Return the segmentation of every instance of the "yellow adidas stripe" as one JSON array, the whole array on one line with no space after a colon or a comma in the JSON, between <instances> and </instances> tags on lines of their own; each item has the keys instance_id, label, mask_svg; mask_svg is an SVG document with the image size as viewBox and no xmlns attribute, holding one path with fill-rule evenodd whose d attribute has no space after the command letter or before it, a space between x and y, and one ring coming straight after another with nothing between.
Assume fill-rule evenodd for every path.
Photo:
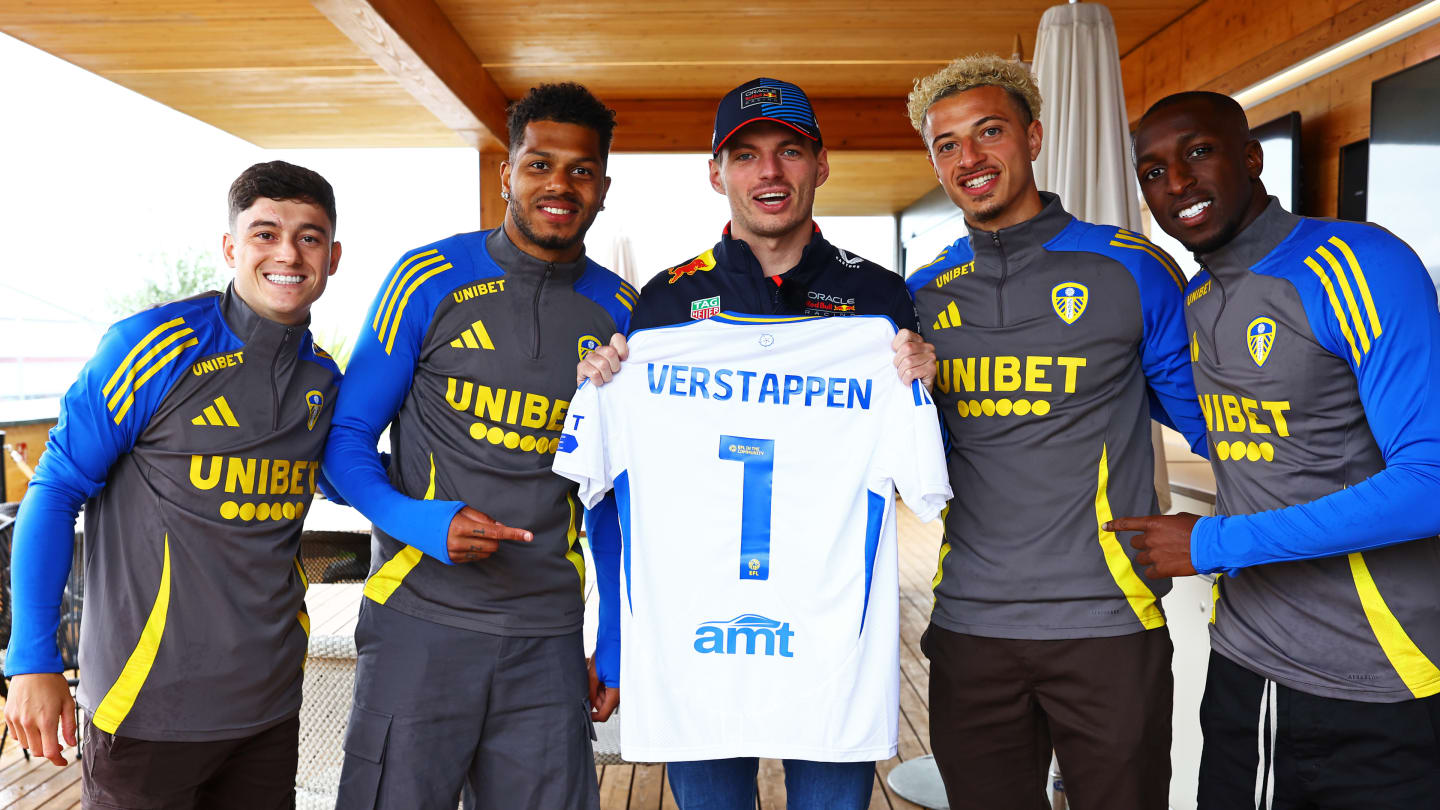
<instances>
[{"instance_id":1,"label":"yellow adidas stripe","mask_svg":"<svg viewBox=\"0 0 1440 810\"><path fill-rule=\"evenodd\" d=\"M1318 247L1317 252L1330 265L1347 305L1350 318L1356 334L1360 341L1362 353L1368 353L1371 347L1369 336L1362 321L1358 306L1349 282L1338 261L1333 254L1324 247Z\"/></svg>"},{"instance_id":2,"label":"yellow adidas stripe","mask_svg":"<svg viewBox=\"0 0 1440 810\"><path fill-rule=\"evenodd\" d=\"M402 296L401 290L412 290L411 281L417 273L432 265L444 261L444 257L436 253L421 262L412 262L407 270L400 276L397 270L398 285L394 287L393 295L387 290L388 304L382 304L383 315L377 328L377 334L382 340L387 333L393 332L394 317L397 306ZM377 310L377 316L382 314Z\"/></svg>"},{"instance_id":3,"label":"yellow adidas stripe","mask_svg":"<svg viewBox=\"0 0 1440 810\"><path fill-rule=\"evenodd\" d=\"M125 372L138 354L155 338L160 334L170 329L184 324L183 318L177 318L156 327L137 343L130 351L102 390L102 396L109 396L116 383Z\"/></svg>"},{"instance_id":4,"label":"yellow adidas stripe","mask_svg":"<svg viewBox=\"0 0 1440 810\"><path fill-rule=\"evenodd\" d=\"M224 425L232 427L239 427L238 422L225 397L223 395L216 398L214 405L218 409Z\"/></svg>"},{"instance_id":5,"label":"yellow adidas stripe","mask_svg":"<svg viewBox=\"0 0 1440 810\"><path fill-rule=\"evenodd\" d=\"M567 533L567 549L565 556L575 568L579 577L581 596L584 597L586 576L585 564L582 550L578 541L577 504L571 494L567 493L567 500L570 511L569 523Z\"/></svg>"},{"instance_id":6,"label":"yellow adidas stripe","mask_svg":"<svg viewBox=\"0 0 1440 810\"><path fill-rule=\"evenodd\" d=\"M1329 242L1337 247L1344 257L1357 283L1368 316L1373 337L1377 339L1381 336L1382 330L1378 314L1366 278L1360 265L1349 245L1337 237L1330 237Z\"/></svg>"},{"instance_id":7,"label":"yellow adidas stripe","mask_svg":"<svg viewBox=\"0 0 1440 810\"><path fill-rule=\"evenodd\" d=\"M308 592L308 579L298 556L294 560L295 567L302 583L302 588Z\"/></svg>"},{"instance_id":8,"label":"yellow adidas stripe","mask_svg":"<svg viewBox=\"0 0 1440 810\"><path fill-rule=\"evenodd\" d=\"M185 349L196 346L200 343L197 338L192 338L173 349L154 363L136 380L133 388L114 417L114 421L117 425L121 422L133 403L135 394L151 377L181 354Z\"/></svg>"},{"instance_id":9,"label":"yellow adidas stripe","mask_svg":"<svg viewBox=\"0 0 1440 810\"><path fill-rule=\"evenodd\" d=\"M617 295L622 296L632 304L636 302L638 298L638 294L631 285L623 281L618 289Z\"/></svg>"},{"instance_id":10,"label":"yellow adidas stripe","mask_svg":"<svg viewBox=\"0 0 1440 810\"><path fill-rule=\"evenodd\" d=\"M397 286L402 276L408 279L409 275L406 271L412 264L421 259L439 254L437 249L419 253L407 260L392 274L390 283L385 292L380 303L377 307L375 317L372 323L372 330L384 334L380 327L382 315L386 313L387 307L387 302L393 303L391 297ZM384 316L388 319L388 315Z\"/></svg>"},{"instance_id":11,"label":"yellow adidas stripe","mask_svg":"<svg viewBox=\"0 0 1440 810\"><path fill-rule=\"evenodd\" d=\"M1098 539L1111 574L1143 627L1153 629L1164 625L1164 617L1157 605L1153 591L1140 579L1114 533L1106 530L1105 525L1113 516L1108 500L1108 446L1102 446L1102 455L1099 463L1097 491L1095 503L1098 526Z\"/></svg>"},{"instance_id":12,"label":"yellow adidas stripe","mask_svg":"<svg viewBox=\"0 0 1440 810\"><path fill-rule=\"evenodd\" d=\"M107 403L107 409L114 410L119 402L129 393L135 380L155 357L176 341L193 334L193 329L187 328L174 330L143 354L134 364L130 366L121 383L114 391ZM108 389L101 392L108 393Z\"/></svg>"},{"instance_id":13,"label":"yellow adidas stripe","mask_svg":"<svg viewBox=\"0 0 1440 810\"><path fill-rule=\"evenodd\" d=\"M388 354L392 351L395 338L399 325L403 318L404 312L413 293L430 278L451 268L453 264L447 263L427 272L411 283L400 300L399 307L393 320L389 325L389 336L386 342L386 353Z\"/></svg>"},{"instance_id":14,"label":"yellow adidas stripe","mask_svg":"<svg viewBox=\"0 0 1440 810\"><path fill-rule=\"evenodd\" d=\"M1333 312L1340 326L1342 333L1350 347L1356 366L1361 363L1361 355L1332 284L1327 275L1313 257L1305 257L1304 262L1319 279L1329 298Z\"/></svg>"},{"instance_id":15,"label":"yellow adidas stripe","mask_svg":"<svg viewBox=\"0 0 1440 810\"><path fill-rule=\"evenodd\" d=\"M1109 245L1143 251L1157 260L1166 270L1179 289L1183 292L1185 285L1183 274L1163 252L1146 241L1119 241L1112 239ZM1117 239L1131 239L1123 234L1117 233Z\"/></svg>"},{"instance_id":16,"label":"yellow adidas stripe","mask_svg":"<svg viewBox=\"0 0 1440 810\"><path fill-rule=\"evenodd\" d=\"M633 303L622 295L618 293L615 296L616 300L620 302L628 311L633 311Z\"/></svg>"},{"instance_id":17,"label":"yellow adidas stripe","mask_svg":"<svg viewBox=\"0 0 1440 810\"><path fill-rule=\"evenodd\" d=\"M1224 574L1217 574L1215 579L1212 584L1212 607L1209 619L1209 624L1215 624L1218 605L1221 596L1219 583Z\"/></svg>"},{"instance_id":18,"label":"yellow adidas stripe","mask_svg":"<svg viewBox=\"0 0 1440 810\"><path fill-rule=\"evenodd\" d=\"M1417 699L1440 693L1440 671L1413 642L1385 602L1375 583L1362 554L1357 552L1347 555L1362 606L1373 633L1388 659L1401 679Z\"/></svg>"},{"instance_id":19,"label":"yellow adidas stripe","mask_svg":"<svg viewBox=\"0 0 1440 810\"><path fill-rule=\"evenodd\" d=\"M402 550L384 564L367 580L363 589L364 596L383 605L400 586L406 577L420 562L423 554L420 550L407 544ZM429 485L422 499L433 500L435 495L435 469L433 453L430 453Z\"/></svg>"},{"instance_id":20,"label":"yellow adidas stripe","mask_svg":"<svg viewBox=\"0 0 1440 810\"><path fill-rule=\"evenodd\" d=\"M154 664L166 625L170 595L170 559L167 533L164 541L161 579L154 603L136 646L116 681L107 692L98 705L92 719L95 726L113 735L130 711Z\"/></svg>"},{"instance_id":21,"label":"yellow adidas stripe","mask_svg":"<svg viewBox=\"0 0 1440 810\"><path fill-rule=\"evenodd\" d=\"M938 556L936 572L931 582L932 592L932 606L936 598L935 592L943 578L943 564L945 559L951 551L952 548L948 541L942 541ZM948 504L941 511L942 528L948 515L949 506Z\"/></svg>"}]
</instances>

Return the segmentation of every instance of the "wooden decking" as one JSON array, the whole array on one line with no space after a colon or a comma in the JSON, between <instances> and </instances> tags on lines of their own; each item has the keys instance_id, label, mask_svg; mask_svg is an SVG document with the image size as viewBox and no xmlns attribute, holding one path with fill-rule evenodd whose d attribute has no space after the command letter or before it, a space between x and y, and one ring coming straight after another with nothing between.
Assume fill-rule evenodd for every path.
<instances>
[{"instance_id":1,"label":"wooden decking","mask_svg":"<svg viewBox=\"0 0 1440 810\"><path fill-rule=\"evenodd\" d=\"M901 506L898 511L899 545L901 660L899 756L877 764L870 810L908 810L919 807L893 794L884 778L899 762L929 754L928 689L929 661L919 652L920 637L927 625L931 609L931 585L940 546L940 523L921 524L909 510ZM677 810L665 779L664 765L621 765L598 767L602 810ZM761 760L759 780L759 810L784 810L786 804L783 766L778 760Z\"/></svg>"},{"instance_id":2,"label":"wooden decking","mask_svg":"<svg viewBox=\"0 0 1440 810\"><path fill-rule=\"evenodd\" d=\"M19 746L8 738L0 755L0 807L16 810L68 810L81 807L81 771L73 748L65 749L64 754L70 765L60 768L37 756L26 761Z\"/></svg>"},{"instance_id":3,"label":"wooden decking","mask_svg":"<svg viewBox=\"0 0 1440 810\"><path fill-rule=\"evenodd\" d=\"M884 778L900 762L929 753L928 695L929 663L919 651L919 639L926 626L931 609L930 580L934 572L940 541L940 523L922 524L902 505L898 510L899 545L901 660L899 756L876 765L876 777L872 791L871 810L908 810L918 807L893 794ZM60 769L37 757L26 763L14 742L8 740L0 757L0 808L7 810L67 810L80 807L81 772L72 749L65 751L70 764ZM598 767L602 810L676 810L662 765L618 765ZM333 634L353 630L360 585L318 588L308 604L312 619L312 633ZM785 810L784 772L780 761L761 760L759 810Z\"/></svg>"}]
</instances>

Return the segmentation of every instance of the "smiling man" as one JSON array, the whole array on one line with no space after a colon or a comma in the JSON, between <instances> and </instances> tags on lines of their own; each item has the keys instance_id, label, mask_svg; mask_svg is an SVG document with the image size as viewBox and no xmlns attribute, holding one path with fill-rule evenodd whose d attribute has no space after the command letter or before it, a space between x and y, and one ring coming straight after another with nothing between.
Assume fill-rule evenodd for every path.
<instances>
[{"instance_id":1,"label":"smiling man","mask_svg":"<svg viewBox=\"0 0 1440 810\"><path fill-rule=\"evenodd\" d=\"M333 190L322 176L278 160L249 167L229 189L230 231L222 239L223 256L236 275L228 290L161 305L115 323L62 401L61 412L17 517L12 564L14 623L5 669L12 680L5 716L16 741L63 766L57 728L75 745L73 708L56 642L60 601L71 565L76 513L85 504L85 615L81 634L79 703L85 709L84 806L106 808L286 808L293 804L303 664L308 636L304 575L297 562L302 521L318 484L320 459L341 374L332 359L312 343L306 324L340 258Z\"/></svg>"},{"instance_id":2,"label":"smiling man","mask_svg":"<svg viewBox=\"0 0 1440 810\"><path fill-rule=\"evenodd\" d=\"M631 322L632 331L707 319L724 311L747 314L834 317L884 314L899 328L892 342L893 362L902 381L923 380L927 386L934 375L934 349L919 338L912 300L900 276L826 241L813 219L815 192L829 177L828 155L810 101L798 85L759 77L730 90L717 107L709 166L710 185L728 199L732 217L715 246L657 275L643 288ZM756 756L698 761L673 761L667 764L672 790L681 810L734 810L754 806L758 761ZM868 807L874 778L874 762L838 762L785 759L789 807L798 810L840 810ZM629 352L623 336L618 335L580 362L577 374L601 386L609 381ZM618 627L618 611L609 618Z\"/></svg>"},{"instance_id":3,"label":"smiling man","mask_svg":"<svg viewBox=\"0 0 1440 810\"><path fill-rule=\"evenodd\" d=\"M356 633L359 660L337 807L453 810L463 788L471 808L592 808L599 802L588 727L586 662L581 634L586 573L575 484L550 472L581 357L626 328L636 291L585 256L583 237L604 203L614 114L583 87L568 83L535 87L509 110L510 151L499 178L508 205L502 228L450 237L404 254L379 289L348 367L356 386L341 397L324 465L341 493L374 523L373 556ZM388 426L392 458L387 470L376 450L378 437ZM592 544L615 544L592 527Z\"/></svg>"},{"instance_id":4,"label":"smiling man","mask_svg":"<svg viewBox=\"0 0 1440 810\"><path fill-rule=\"evenodd\" d=\"M1114 529L1145 531L1133 540L1152 576L1217 573L1211 629L1212 650L1201 714L1204 739L1199 792L1200 808L1413 807L1432 805L1440 794L1440 625L1435 589L1440 577L1440 408L1440 311L1424 266L1407 244L1375 225L1300 217L1284 210L1262 183L1263 154L1238 103L1218 93L1192 92L1166 97L1146 112L1135 133L1137 170L1147 203L1163 229L1193 251L1203 270L1190 281L1185 303L1195 381L1207 420L1217 488L1216 517L1181 516L1116 519Z\"/></svg>"},{"instance_id":5,"label":"smiling man","mask_svg":"<svg viewBox=\"0 0 1440 810\"><path fill-rule=\"evenodd\" d=\"M939 367L934 393L951 441L948 463L955 498L947 511L931 623L921 644L930 660L931 741L953 808L1041 808L1052 745L1066 775L1067 796L1076 809L1147 810L1166 805L1170 770L1171 645L1159 599L1168 588L1146 586L1121 539L1100 525L1135 505L1155 510L1149 419L1178 426L1203 453L1204 427L1187 368L1181 305L1182 275L1169 257L1136 233L1075 220L1055 195L1038 191L1031 167L1041 148L1040 93L1024 66L998 57L974 55L917 81L908 103L912 123L923 138L939 184L964 215L967 232L908 280L926 337L935 344Z\"/></svg>"}]
</instances>

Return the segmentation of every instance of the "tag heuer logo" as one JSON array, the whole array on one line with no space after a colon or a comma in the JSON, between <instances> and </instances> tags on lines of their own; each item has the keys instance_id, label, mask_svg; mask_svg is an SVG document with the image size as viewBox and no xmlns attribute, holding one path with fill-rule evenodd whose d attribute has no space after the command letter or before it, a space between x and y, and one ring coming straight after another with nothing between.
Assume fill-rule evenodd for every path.
<instances>
[{"instance_id":1,"label":"tag heuer logo","mask_svg":"<svg viewBox=\"0 0 1440 810\"><path fill-rule=\"evenodd\" d=\"M690 318L694 320L700 320L707 319L716 315L720 312L720 296L711 297L693 300L690 305Z\"/></svg>"}]
</instances>

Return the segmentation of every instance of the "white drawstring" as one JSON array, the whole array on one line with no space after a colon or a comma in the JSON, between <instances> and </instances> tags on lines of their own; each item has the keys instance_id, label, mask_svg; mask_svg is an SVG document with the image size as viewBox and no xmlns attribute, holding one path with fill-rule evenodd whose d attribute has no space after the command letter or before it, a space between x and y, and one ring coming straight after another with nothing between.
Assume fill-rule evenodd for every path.
<instances>
[{"instance_id":1,"label":"white drawstring","mask_svg":"<svg viewBox=\"0 0 1440 810\"><path fill-rule=\"evenodd\" d=\"M1263 810L1273 807L1275 746L1278 724L1278 697L1276 684L1266 679L1262 690L1257 727L1257 769L1254 800L1256 810ZM1269 730L1269 758L1267 764L1266 747L1266 737L1267 713Z\"/></svg>"}]
</instances>

